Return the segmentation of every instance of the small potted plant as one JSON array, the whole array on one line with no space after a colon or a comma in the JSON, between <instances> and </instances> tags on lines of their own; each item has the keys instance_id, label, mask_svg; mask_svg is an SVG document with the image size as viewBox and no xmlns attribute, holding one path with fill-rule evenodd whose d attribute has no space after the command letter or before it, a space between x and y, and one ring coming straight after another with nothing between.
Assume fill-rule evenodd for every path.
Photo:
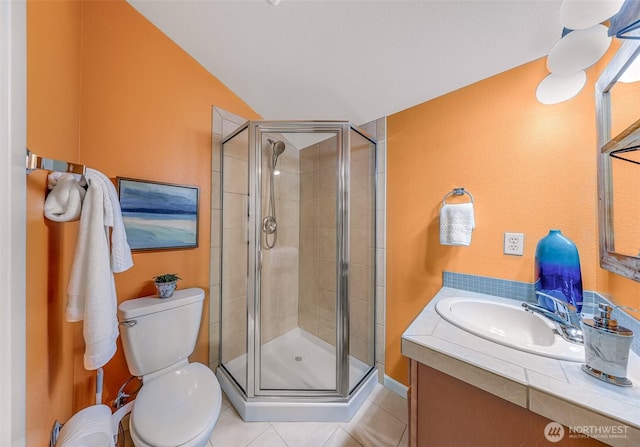
<instances>
[{"instance_id":1,"label":"small potted plant","mask_svg":"<svg viewBox=\"0 0 640 447\"><path fill-rule=\"evenodd\" d=\"M183 279L174 273L168 273L153 277L160 298L168 298L172 296L174 291L176 287L177 280Z\"/></svg>"}]
</instances>

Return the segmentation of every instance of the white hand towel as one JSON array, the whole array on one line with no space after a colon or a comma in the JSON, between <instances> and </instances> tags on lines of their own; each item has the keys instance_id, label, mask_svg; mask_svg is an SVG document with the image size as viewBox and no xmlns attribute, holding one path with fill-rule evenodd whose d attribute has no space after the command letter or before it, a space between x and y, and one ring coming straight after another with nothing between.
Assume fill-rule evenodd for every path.
<instances>
[{"instance_id":1,"label":"white hand towel","mask_svg":"<svg viewBox=\"0 0 640 447\"><path fill-rule=\"evenodd\" d=\"M45 199L44 210L45 217L52 221L61 222L66 222L78 220L81 214L82 203L86 191L78 182L76 178L71 174L52 173L48 177L48 186L51 190Z\"/></svg>"},{"instance_id":2,"label":"white hand towel","mask_svg":"<svg viewBox=\"0 0 640 447\"><path fill-rule=\"evenodd\" d=\"M128 270L133 264L130 247L128 243L117 192L111 181L102 173L87 167L86 171L102 184L103 199L105 204L105 225L113 228L111 236L111 265L113 273L118 273Z\"/></svg>"},{"instance_id":3,"label":"white hand towel","mask_svg":"<svg viewBox=\"0 0 640 447\"><path fill-rule=\"evenodd\" d=\"M118 334L117 301L109 244L109 227L116 227L116 221L120 211L114 186L103 174L91 169L87 169L85 175L88 184L88 188L82 208L78 238L68 288L68 301L66 311L67 321L84 321L83 333L85 342L84 367L90 370L100 368L109 361L115 353ZM128 268L132 265L130 252L123 256L124 262L118 261L118 268ZM110 193L110 188L114 188L114 195ZM126 244L126 235L123 242ZM120 250L125 251L121 245Z\"/></svg>"},{"instance_id":4,"label":"white hand towel","mask_svg":"<svg viewBox=\"0 0 640 447\"><path fill-rule=\"evenodd\" d=\"M440 210L440 242L442 245L465 246L469 246L471 242L471 238L472 232L475 227L475 223L473 203L464 203L462 204L444 204Z\"/></svg>"}]
</instances>

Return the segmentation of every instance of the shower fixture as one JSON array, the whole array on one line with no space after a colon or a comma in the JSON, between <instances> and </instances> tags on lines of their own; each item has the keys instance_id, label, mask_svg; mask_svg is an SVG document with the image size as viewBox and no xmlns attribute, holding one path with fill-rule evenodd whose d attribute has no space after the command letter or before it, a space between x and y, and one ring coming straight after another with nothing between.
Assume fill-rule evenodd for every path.
<instances>
[{"instance_id":1,"label":"shower fixture","mask_svg":"<svg viewBox=\"0 0 640 447\"><path fill-rule=\"evenodd\" d=\"M267 142L270 146L272 151L269 178L270 176L269 191L269 214L262 220L262 230L265 234L264 239L264 244L266 249L270 249L274 247L277 241L277 225L275 204L274 181L274 176L277 175L276 167L279 156L285 151L286 146L284 142L280 140L275 140L268 138ZM268 237L272 235L271 241Z\"/></svg>"},{"instance_id":2,"label":"shower fixture","mask_svg":"<svg viewBox=\"0 0 640 447\"><path fill-rule=\"evenodd\" d=\"M277 140L267 139L268 144L272 147L272 167L275 168L278 159L280 155L284 152L286 147L285 143L279 140Z\"/></svg>"}]
</instances>

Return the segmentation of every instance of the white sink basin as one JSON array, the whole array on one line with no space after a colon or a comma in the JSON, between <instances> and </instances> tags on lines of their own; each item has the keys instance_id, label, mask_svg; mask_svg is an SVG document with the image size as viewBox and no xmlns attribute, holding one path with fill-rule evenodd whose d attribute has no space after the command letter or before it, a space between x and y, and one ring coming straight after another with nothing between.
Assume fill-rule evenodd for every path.
<instances>
[{"instance_id":1,"label":"white sink basin","mask_svg":"<svg viewBox=\"0 0 640 447\"><path fill-rule=\"evenodd\" d=\"M579 362L585 362L584 346L566 341L558 333L554 324L543 316L525 311L521 304L512 300L495 298L491 300L471 297L456 297L441 299L436 305L436 312L448 322L466 331L491 341L523 351L551 358Z\"/></svg>"}]
</instances>

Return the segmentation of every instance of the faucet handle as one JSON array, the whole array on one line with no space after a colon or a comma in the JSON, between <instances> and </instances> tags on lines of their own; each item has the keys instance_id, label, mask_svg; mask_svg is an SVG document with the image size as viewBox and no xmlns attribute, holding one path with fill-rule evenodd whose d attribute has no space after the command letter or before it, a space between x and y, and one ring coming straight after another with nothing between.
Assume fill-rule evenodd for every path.
<instances>
[{"instance_id":1,"label":"faucet handle","mask_svg":"<svg viewBox=\"0 0 640 447\"><path fill-rule=\"evenodd\" d=\"M572 312L577 313L577 308L570 303L543 292L539 291L535 291L536 295L542 296L542 297L550 299L554 302L554 306L557 312L558 310L558 305L562 306L565 310L565 312Z\"/></svg>"},{"instance_id":2,"label":"faucet handle","mask_svg":"<svg viewBox=\"0 0 640 447\"><path fill-rule=\"evenodd\" d=\"M611 318L611 312L613 311L613 307L605 303L598 303L598 308L600 312L602 318L609 319Z\"/></svg>"}]
</instances>

